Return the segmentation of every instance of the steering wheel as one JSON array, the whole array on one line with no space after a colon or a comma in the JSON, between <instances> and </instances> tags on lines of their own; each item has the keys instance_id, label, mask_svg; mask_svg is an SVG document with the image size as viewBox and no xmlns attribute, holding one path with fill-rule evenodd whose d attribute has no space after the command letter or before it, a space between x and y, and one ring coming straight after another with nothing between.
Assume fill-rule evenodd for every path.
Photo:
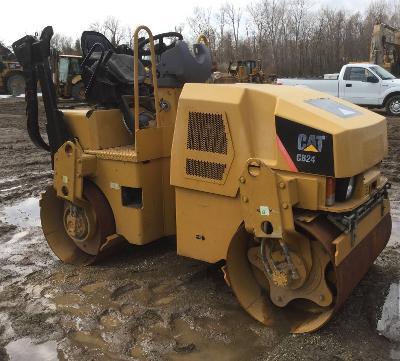
<instances>
[{"instance_id":1,"label":"steering wheel","mask_svg":"<svg viewBox=\"0 0 400 361\"><path fill-rule=\"evenodd\" d=\"M160 55L161 54L165 51L173 47L174 45L173 43L167 46L164 42L164 38L176 38L179 40L183 40L183 37L181 33L175 32L167 32L165 33L161 33L154 36L153 37L153 41L158 40L158 44L155 44L155 51L156 55ZM142 56L151 55L150 50L151 49L144 49L144 46L150 42L150 37L139 42L138 46L139 50L139 56Z\"/></svg>"}]
</instances>

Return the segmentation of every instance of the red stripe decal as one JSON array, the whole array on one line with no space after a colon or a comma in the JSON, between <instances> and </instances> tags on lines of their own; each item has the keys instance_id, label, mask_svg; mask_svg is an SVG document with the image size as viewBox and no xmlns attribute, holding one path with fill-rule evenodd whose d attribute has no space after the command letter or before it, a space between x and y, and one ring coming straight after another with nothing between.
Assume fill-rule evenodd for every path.
<instances>
[{"instance_id":1,"label":"red stripe decal","mask_svg":"<svg viewBox=\"0 0 400 361\"><path fill-rule=\"evenodd\" d=\"M285 159L288 164L290 170L294 172L298 172L298 170L296 166L290 156L280 139L278 135L276 137L277 140L278 148L282 155Z\"/></svg>"}]
</instances>

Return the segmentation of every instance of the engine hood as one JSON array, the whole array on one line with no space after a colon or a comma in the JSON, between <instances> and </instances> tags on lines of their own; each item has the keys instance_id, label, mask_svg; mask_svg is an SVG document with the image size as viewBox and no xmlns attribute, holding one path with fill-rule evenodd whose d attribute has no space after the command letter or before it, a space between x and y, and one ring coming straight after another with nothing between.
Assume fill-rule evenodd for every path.
<instances>
[{"instance_id":1,"label":"engine hood","mask_svg":"<svg viewBox=\"0 0 400 361\"><path fill-rule=\"evenodd\" d=\"M171 175L171 184L178 186L232 196L237 194L238 180L248 159L253 158L262 159L271 169L340 178L355 176L364 172L379 163L387 152L386 120L382 116L332 96L306 88L260 84L190 84L186 83L181 93L175 125L174 139L171 154L171 160L175 170Z\"/></svg>"},{"instance_id":2,"label":"engine hood","mask_svg":"<svg viewBox=\"0 0 400 361\"><path fill-rule=\"evenodd\" d=\"M399 79L395 78L397 79L384 80L383 79L382 84L389 87L389 88L392 87L400 87L400 79Z\"/></svg>"},{"instance_id":3,"label":"engine hood","mask_svg":"<svg viewBox=\"0 0 400 361\"><path fill-rule=\"evenodd\" d=\"M325 175L341 178L354 176L361 173L379 163L387 153L387 127L385 118L377 114L346 101L309 89L297 89L296 94L290 94L291 90L284 87L277 87L281 89L274 92L278 97L275 113L275 122L277 138L286 150L293 163L291 169L296 169L301 172ZM282 147L281 152L285 153Z\"/></svg>"}]
</instances>

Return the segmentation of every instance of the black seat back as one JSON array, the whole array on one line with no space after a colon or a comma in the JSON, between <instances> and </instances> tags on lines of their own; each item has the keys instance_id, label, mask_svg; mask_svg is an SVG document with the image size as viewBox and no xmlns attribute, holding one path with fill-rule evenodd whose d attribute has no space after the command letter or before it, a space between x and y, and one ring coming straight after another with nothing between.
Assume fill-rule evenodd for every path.
<instances>
[{"instance_id":1,"label":"black seat back","mask_svg":"<svg viewBox=\"0 0 400 361\"><path fill-rule=\"evenodd\" d=\"M120 48L116 49L103 34L93 31L86 31L82 33L81 42L81 46L84 57L82 73L82 79L86 88L86 96L89 101L93 103L109 106L120 106L122 96L127 95L133 95L134 71L134 59L132 55L118 53L118 51L126 48ZM139 83L142 84L146 75L144 66L139 61L139 73L138 75Z\"/></svg>"},{"instance_id":2,"label":"black seat back","mask_svg":"<svg viewBox=\"0 0 400 361\"><path fill-rule=\"evenodd\" d=\"M81 40L81 46L82 52L84 57L86 57L89 52L92 48L94 44L101 44L104 50L104 51L111 50L116 53L116 50L109 40L102 34L98 32L94 31L85 31L82 33Z\"/></svg>"},{"instance_id":3,"label":"black seat back","mask_svg":"<svg viewBox=\"0 0 400 361\"><path fill-rule=\"evenodd\" d=\"M105 105L119 105L122 95L133 95L133 67L134 59L132 55L118 54L118 50L109 41L104 35L94 31L86 31L82 34L81 41L82 50L85 57L83 63L82 78L87 90L86 95L89 101ZM211 76L212 68L210 49L205 44L194 44L192 53L185 41L177 40L172 48L166 50L157 57L158 86L162 88L181 88L186 82L203 83ZM144 65L139 61L139 84L143 84L146 76Z\"/></svg>"},{"instance_id":4,"label":"black seat back","mask_svg":"<svg viewBox=\"0 0 400 361\"><path fill-rule=\"evenodd\" d=\"M91 60L95 59L91 65L85 66L82 72L82 79L87 90L86 95L88 100L93 103L109 106L120 106L122 95L133 95L134 80L133 57L128 55L120 54L116 54L109 51L101 60L97 53L93 53ZM143 84L146 75L144 66L139 62L139 84ZM91 78L95 75L94 79Z\"/></svg>"}]
</instances>

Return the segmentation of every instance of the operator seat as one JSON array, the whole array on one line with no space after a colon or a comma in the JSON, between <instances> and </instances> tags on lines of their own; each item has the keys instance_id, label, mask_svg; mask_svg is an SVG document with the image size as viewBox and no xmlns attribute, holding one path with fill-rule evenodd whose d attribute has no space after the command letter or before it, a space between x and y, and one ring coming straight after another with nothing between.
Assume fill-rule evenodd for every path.
<instances>
[{"instance_id":1,"label":"operator seat","mask_svg":"<svg viewBox=\"0 0 400 361\"><path fill-rule=\"evenodd\" d=\"M89 102L106 107L119 107L123 113L126 124L131 131L134 126L134 121L130 103L133 94L134 76L134 59L132 55L117 52L122 49L115 48L103 34L93 31L84 31L81 38L81 45L84 58L82 65L82 79L86 88L86 96ZM212 66L210 51L204 44L194 44L192 54L185 41L179 40L166 47L163 42L156 44L158 87L163 88L181 88L187 82L204 82L210 77ZM155 111L154 104L144 104L144 98L151 98L153 93L153 85L145 83L146 71L143 63L139 60L139 94L141 98L141 106L146 110L140 114L139 123L143 127L147 127L154 118ZM139 56L145 63L146 52L139 52ZM148 115L153 113L153 118Z\"/></svg>"},{"instance_id":2,"label":"operator seat","mask_svg":"<svg viewBox=\"0 0 400 361\"><path fill-rule=\"evenodd\" d=\"M89 53L92 48L94 44L98 43L102 45L105 51L110 50L114 52L116 52L114 47L108 39L102 34L98 32L94 31L85 31L82 33L81 40L81 47L84 58Z\"/></svg>"},{"instance_id":3,"label":"operator seat","mask_svg":"<svg viewBox=\"0 0 400 361\"><path fill-rule=\"evenodd\" d=\"M174 47L165 51L161 54L159 63L157 65L157 69L159 73L158 86L162 88L166 87L177 88L183 87L184 83L188 82L193 83L203 83L211 76L212 70L212 63L210 51L206 45L201 43L193 45L193 54L190 50L186 42L181 40L177 40Z\"/></svg>"},{"instance_id":4,"label":"operator seat","mask_svg":"<svg viewBox=\"0 0 400 361\"><path fill-rule=\"evenodd\" d=\"M103 34L93 31L84 31L81 38L81 46L84 58L82 65L82 79L85 85L87 99L91 102L106 106L120 106L122 96L133 95L134 71L133 56L126 53L130 53L127 47L123 47L115 48ZM138 76L139 84L143 84L146 74L143 64L139 61L139 74Z\"/></svg>"}]
</instances>

